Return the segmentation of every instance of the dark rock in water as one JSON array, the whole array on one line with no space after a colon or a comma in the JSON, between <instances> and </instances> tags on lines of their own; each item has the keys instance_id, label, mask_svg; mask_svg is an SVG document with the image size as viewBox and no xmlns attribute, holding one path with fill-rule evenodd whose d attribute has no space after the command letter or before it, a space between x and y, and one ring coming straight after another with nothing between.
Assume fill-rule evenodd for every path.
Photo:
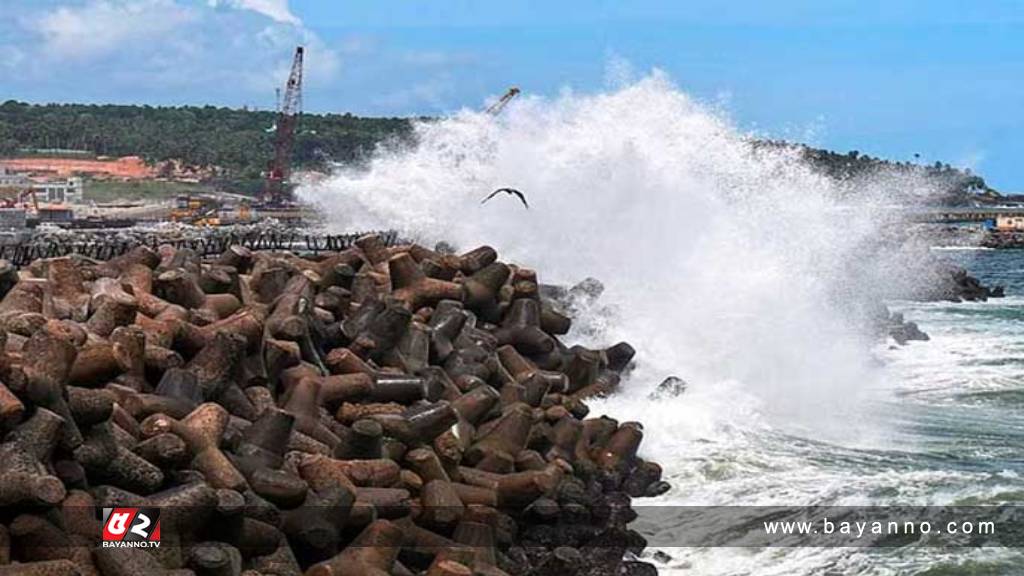
<instances>
[{"instance_id":1,"label":"dark rock in water","mask_svg":"<svg viewBox=\"0 0 1024 576\"><path fill-rule=\"evenodd\" d=\"M927 341L930 339L928 335L919 329L916 323L912 322L903 322L890 325L889 334L898 344L903 345L912 340Z\"/></svg>"},{"instance_id":2,"label":"dark rock in water","mask_svg":"<svg viewBox=\"0 0 1024 576\"><path fill-rule=\"evenodd\" d=\"M950 262L940 261L933 264L925 276L921 287L911 294L910 298L922 301L949 301L953 302L972 301L985 301L989 298L1004 297L1004 290L1002 286L987 287L977 278L970 275L965 269Z\"/></svg>"},{"instance_id":3,"label":"dark rock in water","mask_svg":"<svg viewBox=\"0 0 1024 576\"><path fill-rule=\"evenodd\" d=\"M622 484L622 489L629 495L633 497L640 497L645 495L652 485L660 481L662 476L662 468L656 463L644 461L638 465Z\"/></svg>"},{"instance_id":4,"label":"dark rock in water","mask_svg":"<svg viewBox=\"0 0 1024 576\"><path fill-rule=\"evenodd\" d=\"M559 304L563 304L567 301L568 295L568 288L562 285L544 284L542 283L538 285L539 294L543 300L554 301Z\"/></svg>"},{"instance_id":5,"label":"dark rock in water","mask_svg":"<svg viewBox=\"0 0 1024 576\"><path fill-rule=\"evenodd\" d=\"M652 556L655 561L663 563L667 563L672 561L673 557L663 551L659 550L654 552L653 556Z\"/></svg>"},{"instance_id":6,"label":"dark rock in water","mask_svg":"<svg viewBox=\"0 0 1024 576\"><path fill-rule=\"evenodd\" d=\"M880 304L869 312L871 313L869 320L874 326L874 331L880 335L885 335L893 338L901 346L912 340L925 341L930 339L928 335L920 329L915 322L906 321L902 313L898 312L891 312L884 305Z\"/></svg>"},{"instance_id":7,"label":"dark rock in water","mask_svg":"<svg viewBox=\"0 0 1024 576\"><path fill-rule=\"evenodd\" d=\"M626 576L657 576L658 572L656 567L653 565L645 562L633 561L623 562L623 572L620 573Z\"/></svg>"},{"instance_id":8,"label":"dark rock in water","mask_svg":"<svg viewBox=\"0 0 1024 576\"><path fill-rule=\"evenodd\" d=\"M542 300L552 303L557 311L572 311L577 309L581 306L589 306L598 300L604 291L604 285L599 280L589 277L570 287L559 285L540 284L538 288Z\"/></svg>"},{"instance_id":9,"label":"dark rock in water","mask_svg":"<svg viewBox=\"0 0 1024 576\"><path fill-rule=\"evenodd\" d=\"M569 295L576 299L594 301L598 299L603 293L605 289L603 283L593 277L588 277L569 289Z\"/></svg>"},{"instance_id":10,"label":"dark rock in water","mask_svg":"<svg viewBox=\"0 0 1024 576\"><path fill-rule=\"evenodd\" d=\"M671 486L668 482L662 481L658 481L651 484L644 492L643 496L648 497L655 497L664 494L670 490Z\"/></svg>"},{"instance_id":11,"label":"dark rock in water","mask_svg":"<svg viewBox=\"0 0 1024 576\"><path fill-rule=\"evenodd\" d=\"M684 393L688 385L684 380L674 376L670 376L663 380L653 392L648 395L648 399L657 400L668 398L677 397Z\"/></svg>"}]
</instances>

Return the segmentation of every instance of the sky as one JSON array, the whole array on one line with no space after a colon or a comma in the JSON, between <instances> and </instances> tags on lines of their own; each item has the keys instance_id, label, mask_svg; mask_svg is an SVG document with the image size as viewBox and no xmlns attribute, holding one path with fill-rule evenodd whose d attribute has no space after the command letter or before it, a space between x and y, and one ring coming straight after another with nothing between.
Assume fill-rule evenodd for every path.
<instances>
[{"instance_id":1,"label":"sky","mask_svg":"<svg viewBox=\"0 0 1024 576\"><path fill-rule=\"evenodd\" d=\"M664 70L686 92L725 111L741 129L843 151L855 150L896 160L941 161L976 171L1002 192L1024 192L1024 25L1024 0L852 0L612 1L325 0L0 0L0 100L168 105L196 104L273 109L275 88L284 84L295 44L307 46L304 108L308 111L397 116L446 114L464 107L477 108L515 84L528 94L554 96L564 89L592 93L608 88L609 70L626 62L633 71Z\"/></svg>"}]
</instances>

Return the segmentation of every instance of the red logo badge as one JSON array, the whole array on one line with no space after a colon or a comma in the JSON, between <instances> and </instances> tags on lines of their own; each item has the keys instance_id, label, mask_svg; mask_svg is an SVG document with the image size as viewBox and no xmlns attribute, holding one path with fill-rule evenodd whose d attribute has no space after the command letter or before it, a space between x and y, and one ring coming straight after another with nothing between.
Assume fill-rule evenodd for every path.
<instances>
[{"instance_id":1,"label":"red logo badge","mask_svg":"<svg viewBox=\"0 0 1024 576\"><path fill-rule=\"evenodd\" d=\"M103 547L139 548L154 548L160 546L160 509L152 507L120 507L116 508L103 508L103 524L102 543Z\"/></svg>"}]
</instances>

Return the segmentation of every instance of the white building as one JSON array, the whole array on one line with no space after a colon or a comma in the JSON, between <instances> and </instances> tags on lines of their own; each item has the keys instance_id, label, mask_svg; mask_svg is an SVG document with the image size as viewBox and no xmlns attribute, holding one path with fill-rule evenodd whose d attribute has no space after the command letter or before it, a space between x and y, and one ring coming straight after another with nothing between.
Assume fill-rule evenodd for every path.
<instances>
[{"instance_id":1,"label":"white building","mask_svg":"<svg viewBox=\"0 0 1024 576\"><path fill-rule=\"evenodd\" d=\"M0 167L0 188L15 188L22 189L27 187L30 185L30 181L25 175L16 173L8 172L4 167Z\"/></svg>"},{"instance_id":2,"label":"white building","mask_svg":"<svg viewBox=\"0 0 1024 576\"><path fill-rule=\"evenodd\" d=\"M0 190L6 191L9 197L12 191L16 194L31 188L35 193L38 202L62 204L66 203L75 204L83 203L83 180L79 177L71 177L42 181L34 181L24 174L11 172L0 166Z\"/></svg>"},{"instance_id":3,"label":"white building","mask_svg":"<svg viewBox=\"0 0 1024 576\"><path fill-rule=\"evenodd\" d=\"M83 183L81 178L77 177L68 177L68 178L32 184L32 187L35 191L38 202L44 202L62 204L66 203L71 204L78 204L82 203L83 197Z\"/></svg>"}]
</instances>

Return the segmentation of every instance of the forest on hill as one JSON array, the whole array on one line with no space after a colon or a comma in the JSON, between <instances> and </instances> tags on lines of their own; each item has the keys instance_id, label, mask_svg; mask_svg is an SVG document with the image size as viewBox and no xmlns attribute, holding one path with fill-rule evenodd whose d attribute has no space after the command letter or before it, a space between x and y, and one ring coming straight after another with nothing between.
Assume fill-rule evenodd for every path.
<instances>
[{"instance_id":1,"label":"forest on hill","mask_svg":"<svg viewBox=\"0 0 1024 576\"><path fill-rule=\"evenodd\" d=\"M206 106L159 107L130 105L31 104L10 100L0 105L0 157L9 157L41 150L80 150L103 156L139 155L152 164L173 159L195 167L220 167L225 176L221 184L242 191L257 191L260 177L272 155L276 112ZM297 168L323 169L330 162L353 163L365 158L381 141L407 142L413 135L412 119L359 117L351 114L303 114L296 134L293 161ZM785 142L764 140L755 142L755 146L797 147L802 157L821 173L844 182L880 174L917 177L941 192L942 202L957 205L1000 198L979 175L938 162L933 165L889 161L854 152L841 153Z\"/></svg>"},{"instance_id":2,"label":"forest on hill","mask_svg":"<svg viewBox=\"0 0 1024 576\"><path fill-rule=\"evenodd\" d=\"M841 183L849 183L852 190L866 179L883 177L886 182L902 182L909 186L922 188L921 193L931 202L944 205L958 206L996 202L1003 198L998 191L990 187L982 177L968 169L962 169L937 161L932 164L923 164L907 161L894 161L863 154L856 150L843 153L810 147L806 145L774 140L762 140L755 143L758 147L795 149L803 160L817 171Z\"/></svg>"},{"instance_id":3,"label":"forest on hill","mask_svg":"<svg viewBox=\"0 0 1024 576\"><path fill-rule=\"evenodd\" d=\"M218 166L226 172L228 180L236 182L257 182L272 156L276 113L272 111L255 111L208 106L158 107L129 105L33 104L9 101L0 105L0 157L20 155L36 150L84 150L97 155L110 156L138 155L153 163L174 159L191 166ZM328 161L352 162L364 157L380 142L390 139L405 140L411 135L412 125L408 118L366 118L345 114L303 114L296 134L293 155L294 167L323 168Z\"/></svg>"}]
</instances>

